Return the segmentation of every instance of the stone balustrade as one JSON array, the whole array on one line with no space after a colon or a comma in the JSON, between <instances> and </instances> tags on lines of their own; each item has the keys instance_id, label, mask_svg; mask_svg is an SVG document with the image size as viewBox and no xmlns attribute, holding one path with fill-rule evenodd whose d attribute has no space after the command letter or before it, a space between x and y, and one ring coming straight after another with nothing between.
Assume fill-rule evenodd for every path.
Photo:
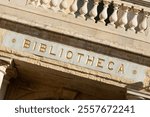
<instances>
[{"instance_id":1,"label":"stone balustrade","mask_svg":"<svg viewBox=\"0 0 150 117\"><path fill-rule=\"evenodd\" d=\"M85 20L93 20L94 23L102 23L106 25L107 26L111 25L117 28L122 28L127 31L130 30L135 32L136 33L140 32L143 33L145 32L148 27L148 17L150 14L149 12L144 10L144 8L139 8L139 6L131 4L118 0L28 0L27 5L32 5L36 7L42 7L45 9L49 10L53 10L56 12L61 12L67 14L73 15L76 18L82 18Z\"/></svg>"}]
</instances>

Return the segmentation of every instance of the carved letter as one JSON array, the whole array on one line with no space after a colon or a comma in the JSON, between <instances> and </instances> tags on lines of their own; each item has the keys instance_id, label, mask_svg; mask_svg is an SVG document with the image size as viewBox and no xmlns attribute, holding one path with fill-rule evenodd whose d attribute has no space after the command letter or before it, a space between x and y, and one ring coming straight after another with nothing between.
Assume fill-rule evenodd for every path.
<instances>
[{"instance_id":1,"label":"carved letter","mask_svg":"<svg viewBox=\"0 0 150 117\"><path fill-rule=\"evenodd\" d=\"M35 42L33 46L33 50L37 49L36 48L37 42Z\"/></svg>"},{"instance_id":2,"label":"carved letter","mask_svg":"<svg viewBox=\"0 0 150 117\"><path fill-rule=\"evenodd\" d=\"M51 46L49 51L49 55L50 54L55 56L57 54L53 53L53 46Z\"/></svg>"},{"instance_id":3,"label":"carved letter","mask_svg":"<svg viewBox=\"0 0 150 117\"><path fill-rule=\"evenodd\" d=\"M81 53L78 53L78 57L77 62L79 63L81 61L81 57L83 57L85 55Z\"/></svg>"},{"instance_id":4,"label":"carved letter","mask_svg":"<svg viewBox=\"0 0 150 117\"><path fill-rule=\"evenodd\" d=\"M113 65L116 64L112 61L110 61L108 65L108 69L111 70L113 70Z\"/></svg>"},{"instance_id":5,"label":"carved letter","mask_svg":"<svg viewBox=\"0 0 150 117\"><path fill-rule=\"evenodd\" d=\"M121 64L120 68L119 66L118 74L120 72L124 73L124 64Z\"/></svg>"},{"instance_id":6,"label":"carved letter","mask_svg":"<svg viewBox=\"0 0 150 117\"><path fill-rule=\"evenodd\" d=\"M23 48L30 48L31 41L27 39L25 39L23 46Z\"/></svg>"},{"instance_id":7,"label":"carved letter","mask_svg":"<svg viewBox=\"0 0 150 117\"><path fill-rule=\"evenodd\" d=\"M46 52L47 45L41 43L40 46L39 51L42 52Z\"/></svg>"},{"instance_id":8,"label":"carved letter","mask_svg":"<svg viewBox=\"0 0 150 117\"><path fill-rule=\"evenodd\" d=\"M73 52L72 51L68 51L66 55L67 60L68 59L72 59L73 56Z\"/></svg>"},{"instance_id":9,"label":"carved letter","mask_svg":"<svg viewBox=\"0 0 150 117\"><path fill-rule=\"evenodd\" d=\"M102 66L103 62L105 62L105 60L100 58L99 58L98 59L96 66L97 67L103 68L103 64Z\"/></svg>"},{"instance_id":10,"label":"carved letter","mask_svg":"<svg viewBox=\"0 0 150 117\"><path fill-rule=\"evenodd\" d=\"M94 61L94 57L90 58L89 54L88 57L86 61L86 64L90 64L92 66Z\"/></svg>"},{"instance_id":11,"label":"carved letter","mask_svg":"<svg viewBox=\"0 0 150 117\"><path fill-rule=\"evenodd\" d=\"M62 47L60 54L59 55L60 59L61 58L64 50Z\"/></svg>"}]
</instances>

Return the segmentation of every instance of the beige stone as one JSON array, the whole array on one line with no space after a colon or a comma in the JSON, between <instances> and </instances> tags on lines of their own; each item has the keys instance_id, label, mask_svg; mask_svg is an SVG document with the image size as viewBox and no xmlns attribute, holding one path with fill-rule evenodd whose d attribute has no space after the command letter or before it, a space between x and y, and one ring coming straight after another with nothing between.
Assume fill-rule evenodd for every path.
<instances>
[{"instance_id":1,"label":"beige stone","mask_svg":"<svg viewBox=\"0 0 150 117\"><path fill-rule=\"evenodd\" d=\"M47 0L43 2L39 2L35 0L28 1L12 0L8 1L0 0L0 52L0 56L4 58L13 59L14 61L14 66L17 70L19 76L10 82L10 88L6 91L5 99L120 99L131 98L138 99L133 96L142 96L142 99L149 99L149 78L145 77L144 82L133 82L133 80L125 79L112 74L83 67L82 66L44 57L36 54L14 49L10 47L4 47L4 35L8 34L11 31L17 32L21 34L28 35L32 37L37 37L43 40L59 43L91 52L107 55L116 58L121 59L142 65L149 69L150 65L150 49L149 51L150 43L150 18L149 20L150 10L148 4L150 4L148 0L141 1L137 3L135 0L127 1L114 0L114 5L121 6L116 9L118 12L112 16L112 25L109 25L109 22L105 19L109 19L111 13L107 14L107 10L111 1L104 0L105 6L98 6L102 8L102 12L98 14L97 9L98 5L96 0L94 5L92 0L85 1L81 1L77 4L75 0L59 0L58 3L51 3L50 5L51 0ZM96 19L92 18L95 14L98 15ZM130 92L128 87L135 89ZM1 79L2 81L4 76L1 73ZM126 96L126 92L129 92L128 98ZM135 12L139 11L136 18ZM109 66L107 67L111 70L113 69ZM138 71L133 71L134 75ZM71 7L73 11L69 11ZM72 57L68 55L68 59ZM18 91L13 94L16 89ZM43 46L41 51L44 51ZM16 40L14 37L14 43ZM115 95L112 95L112 91ZM112 65L113 62L109 63Z\"/></svg>"}]
</instances>

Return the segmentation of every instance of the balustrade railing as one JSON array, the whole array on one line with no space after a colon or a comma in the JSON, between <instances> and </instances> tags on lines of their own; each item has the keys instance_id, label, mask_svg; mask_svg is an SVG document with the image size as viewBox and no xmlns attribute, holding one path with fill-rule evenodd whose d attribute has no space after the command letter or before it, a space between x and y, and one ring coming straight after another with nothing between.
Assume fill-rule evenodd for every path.
<instances>
[{"instance_id":1,"label":"balustrade railing","mask_svg":"<svg viewBox=\"0 0 150 117\"><path fill-rule=\"evenodd\" d=\"M146 32L145 31L148 27L148 17L150 14L149 12L144 10L143 8L139 8L139 6L133 4L129 4L124 2L120 0L28 0L27 5L31 4L32 5L36 7L42 7L48 10L50 9L53 10L73 15L76 18L80 17L86 20L93 20L94 23L100 23L100 22L106 25L106 26L111 25L115 27L116 28L122 28L127 31L130 30L135 32L136 33L140 32L142 33ZM69 9L69 12L65 12L68 11Z\"/></svg>"}]
</instances>

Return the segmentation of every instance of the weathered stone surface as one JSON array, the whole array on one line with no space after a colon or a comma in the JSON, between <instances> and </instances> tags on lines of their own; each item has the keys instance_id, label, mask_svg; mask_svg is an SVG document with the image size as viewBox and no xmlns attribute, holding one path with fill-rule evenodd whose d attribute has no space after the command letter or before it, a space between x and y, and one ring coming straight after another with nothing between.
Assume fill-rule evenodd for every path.
<instances>
[{"instance_id":1,"label":"weathered stone surface","mask_svg":"<svg viewBox=\"0 0 150 117\"><path fill-rule=\"evenodd\" d=\"M134 0L130 2L116 1L110 5L111 1L101 1L98 6L97 1L89 0L89 2L83 1L73 2L73 0L65 0L65 3L61 0L57 3L48 4L52 1L48 0L45 2L40 2L33 0L5 0L0 0L0 56L14 59L15 65L18 70L19 75L17 79L12 82L6 96L6 99L87 99L125 99L125 94L126 88L130 88L141 91L149 91L150 78L149 74L150 60L150 50L148 49L150 45L150 31L149 6L145 5L146 1L139 2L137 5L133 4ZM78 55L79 52L84 54L85 58L79 61L79 57L81 59L82 55ZM54 51L46 49L55 45ZM99 61L95 61L99 56L103 56L103 59L98 59ZM111 96L112 90L116 95ZM112 11L114 6L117 12ZM56 55L58 52L62 59ZM119 72L124 72L124 74L119 74ZM17 90L15 94L11 92ZM104 66L101 62L105 62ZM58 50L64 50L59 52Z\"/></svg>"},{"instance_id":2,"label":"weathered stone surface","mask_svg":"<svg viewBox=\"0 0 150 117\"><path fill-rule=\"evenodd\" d=\"M19 51L31 53L35 55L64 62L68 64L68 63L83 67L89 68L90 69L95 70L109 74L110 74L115 77L121 77L120 82L129 83L144 82L144 79L147 77L145 73L150 69L149 67L144 66L127 61L108 56L91 52L62 44L56 43L57 42L44 41L44 40L26 35L18 34L20 33L11 32L7 32L3 37L3 41L1 46L7 47L14 50Z\"/></svg>"},{"instance_id":3,"label":"weathered stone surface","mask_svg":"<svg viewBox=\"0 0 150 117\"><path fill-rule=\"evenodd\" d=\"M125 51L135 52L139 54L143 54L149 56L150 54L150 53L145 47L148 47L150 42L149 37L150 36L149 31L149 25L148 27L145 31L144 33L137 33L137 34L131 31L126 31L123 29L117 28L109 26L104 26L106 25L97 22L97 23L92 22L89 20L86 21L79 18L75 18L70 16L70 15L57 12L58 13L48 10L50 11L45 11L44 9L25 6L23 4L21 7L10 3L11 4L6 4L7 6L5 6L5 7L1 5L1 11L0 13L2 18L29 25L56 32L83 39L87 41L90 41L98 43L103 44L120 49L127 50ZM1 2L1 4L5 4L5 3L6 2ZM139 44L144 46L144 47L140 46L139 45ZM18 9L13 9L16 7Z\"/></svg>"}]
</instances>

